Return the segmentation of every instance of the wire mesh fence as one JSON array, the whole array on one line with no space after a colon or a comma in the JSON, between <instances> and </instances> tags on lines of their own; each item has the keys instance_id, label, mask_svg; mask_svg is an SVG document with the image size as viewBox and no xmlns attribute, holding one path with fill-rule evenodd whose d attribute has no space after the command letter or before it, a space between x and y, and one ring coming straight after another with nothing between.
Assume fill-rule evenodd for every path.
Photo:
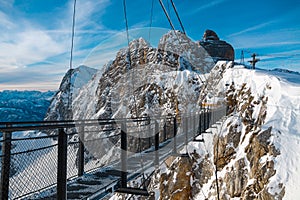
<instances>
[{"instance_id":1,"label":"wire mesh fence","mask_svg":"<svg viewBox=\"0 0 300 200\"><path fill-rule=\"evenodd\" d=\"M48 194L53 194L57 193L57 185L60 180L59 174L59 159L61 146L58 130L63 128L66 139L65 145L66 157L66 165L60 165L65 171L66 180L70 180L84 174L106 166L113 166L114 171L124 171L126 176L141 173L145 168L154 167L161 162L169 155L176 153L190 141L194 139L218 120L226 114L226 108L222 107L214 110L202 110L198 112L187 115L162 117L149 119L145 118L140 121L132 120L126 120L126 161L126 169L123 168L122 157L124 150L122 147L122 134L125 130L122 127L122 121L110 121L98 123L70 124L69 122L65 124L51 124L50 128L46 125L47 131L39 131L42 126L25 126L20 127L8 126L0 126L0 130L4 130L2 140L0 140L1 149L0 158L2 159L1 166L1 196L7 183L8 191L7 197L10 199L37 199ZM5 180L4 172L9 172ZM19 132L23 127L24 131Z\"/></svg>"},{"instance_id":2,"label":"wire mesh fence","mask_svg":"<svg viewBox=\"0 0 300 200\"><path fill-rule=\"evenodd\" d=\"M3 148L4 142L10 142L11 147L10 158L10 166L1 166L1 170L4 170L3 167L10 167L5 171L9 171L9 198L14 199L22 197L32 192L41 190L55 184L56 183L57 155L57 136L51 136L45 135L36 137L28 138L20 138L20 132L13 133L5 133L7 134L11 134L11 141L2 141L1 145ZM2 160L5 156L2 150L1 155Z\"/></svg>"}]
</instances>

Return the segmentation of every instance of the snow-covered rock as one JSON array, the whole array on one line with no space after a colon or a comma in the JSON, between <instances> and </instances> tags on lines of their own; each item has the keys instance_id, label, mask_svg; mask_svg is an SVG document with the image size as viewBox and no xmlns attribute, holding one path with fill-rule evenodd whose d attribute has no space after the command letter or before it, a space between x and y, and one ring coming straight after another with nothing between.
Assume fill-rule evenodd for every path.
<instances>
[{"instance_id":1,"label":"snow-covered rock","mask_svg":"<svg viewBox=\"0 0 300 200\"><path fill-rule=\"evenodd\" d=\"M72 104L73 100L78 94L81 88L90 81L92 77L96 74L97 70L86 66L80 66L77 68L68 70L66 74L63 78L61 83L59 89L53 98L49 107L46 115L45 118L46 121L59 120L63 120L72 119L73 115L72 110Z\"/></svg>"},{"instance_id":2,"label":"snow-covered rock","mask_svg":"<svg viewBox=\"0 0 300 200\"><path fill-rule=\"evenodd\" d=\"M189 161L184 158L175 159L171 166L166 168L160 172L160 182L151 188L160 191L160 199L165 199L166 194L168 199L175 199L181 191L191 199L231 199L281 199L290 200L297 199L300 193L298 187L300 178L298 158L300 154L298 150L300 142L300 129L299 125L300 117L299 107L300 103L300 75L293 73L286 74L286 72L276 73L264 70L249 70L240 66L232 66L233 63L219 62L211 72L222 71L220 80L211 82L214 86L215 90L212 95L222 94L226 93L229 113L225 120L215 129L211 129L212 135L208 134L204 136L205 143L189 143ZM177 189L167 190L164 184L173 179L176 189L176 182L182 182L186 177L191 179L190 185ZM187 162L191 162L192 169L184 168L175 168ZM203 96L206 100L211 90L207 89ZM183 176L178 176L180 170L184 170ZM183 188L193 187L187 191ZM216 75L210 74L210 78Z\"/></svg>"},{"instance_id":3,"label":"snow-covered rock","mask_svg":"<svg viewBox=\"0 0 300 200\"><path fill-rule=\"evenodd\" d=\"M202 84L200 71L206 71L210 69L213 61L201 54L202 50L188 38L183 34L174 36L171 32L163 36L157 48L151 47L149 43L142 38L139 38L130 42L129 48L125 48L118 51L115 58L84 87L79 92L73 103L73 119L99 119L132 117L171 115L191 112L199 109L198 99L200 92L200 88ZM105 140L105 145L98 141L98 144L85 143L90 152L96 149L94 153L101 159L106 153L112 149L111 146L119 145L119 139L110 143ZM133 138L128 142L128 149L136 152L138 148L147 149L149 144L147 139L140 141ZM96 137L101 137L101 133L96 135L85 133L85 137L91 138ZM176 41L177 37L182 38L181 45L175 45L171 43ZM186 49L178 51L175 49L180 49L183 43ZM187 47L192 44L192 48ZM140 148L138 142L142 144ZM108 157L110 159L115 157Z\"/></svg>"}]
</instances>

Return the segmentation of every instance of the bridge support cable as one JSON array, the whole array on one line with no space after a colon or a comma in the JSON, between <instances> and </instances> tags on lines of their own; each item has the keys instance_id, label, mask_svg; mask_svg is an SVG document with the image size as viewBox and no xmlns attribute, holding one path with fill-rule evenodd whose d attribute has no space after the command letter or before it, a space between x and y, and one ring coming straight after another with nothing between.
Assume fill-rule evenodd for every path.
<instances>
[{"instance_id":1,"label":"bridge support cable","mask_svg":"<svg viewBox=\"0 0 300 200\"><path fill-rule=\"evenodd\" d=\"M1 154L2 159L2 163L1 178L1 185L0 198L1 200L8 199L9 197L9 180L11 161L11 138L12 132L4 132L3 135L2 156ZM6 125L9 126L11 125Z\"/></svg>"},{"instance_id":2,"label":"bridge support cable","mask_svg":"<svg viewBox=\"0 0 300 200\"><path fill-rule=\"evenodd\" d=\"M189 133L188 126L188 116L185 116L184 125L185 138L185 142L186 154L188 154L188 148L187 150L188 142L188 131Z\"/></svg>"},{"instance_id":3,"label":"bridge support cable","mask_svg":"<svg viewBox=\"0 0 300 200\"><path fill-rule=\"evenodd\" d=\"M165 14L172 29L175 31L175 28L167 11L162 1L163 0L159 0L161 6L164 12L164 14Z\"/></svg>"},{"instance_id":4,"label":"bridge support cable","mask_svg":"<svg viewBox=\"0 0 300 200\"><path fill-rule=\"evenodd\" d=\"M144 169L144 164L142 151L143 151L141 143L142 143L141 140L141 136L140 125L138 124L139 134L139 148L140 160L142 171L142 179L145 180ZM151 123L150 121L149 127L151 128L150 125L151 127ZM142 187L145 189L145 186ZM139 123L140 122L136 122L138 123ZM150 140L150 137L149 138Z\"/></svg>"},{"instance_id":5,"label":"bridge support cable","mask_svg":"<svg viewBox=\"0 0 300 200\"><path fill-rule=\"evenodd\" d=\"M127 187L127 180L128 182L127 175L128 174L127 171L128 171L127 166L128 155L127 154L127 134L126 119L125 122L122 122L121 127L121 177L120 186L116 191L116 192L130 194L140 195L145 196L149 196L149 194L147 190L138 188Z\"/></svg>"},{"instance_id":6,"label":"bridge support cable","mask_svg":"<svg viewBox=\"0 0 300 200\"><path fill-rule=\"evenodd\" d=\"M184 34L186 34L185 30L179 15L175 5L173 1L174 0L171 0L171 3L176 15L181 27Z\"/></svg>"},{"instance_id":7,"label":"bridge support cable","mask_svg":"<svg viewBox=\"0 0 300 200\"><path fill-rule=\"evenodd\" d=\"M195 113L193 117L192 115L192 125L193 123L192 127L194 128L192 128L193 138L195 137L196 133L196 118L198 117L198 113Z\"/></svg>"},{"instance_id":8,"label":"bridge support cable","mask_svg":"<svg viewBox=\"0 0 300 200\"><path fill-rule=\"evenodd\" d=\"M71 44L70 54L69 69L70 73L69 82L69 91L68 102L67 104L69 112L73 111L72 110L72 98L71 83L73 64L73 55L74 45L75 29L75 24L76 8L76 0L74 0L73 10L72 21L72 27ZM71 115L70 117L72 117Z\"/></svg>"},{"instance_id":9,"label":"bridge support cable","mask_svg":"<svg viewBox=\"0 0 300 200\"><path fill-rule=\"evenodd\" d=\"M66 200L67 198L67 135L62 127L61 129L60 127L58 134L58 158L57 163L58 161L57 174L57 199Z\"/></svg>"},{"instance_id":10,"label":"bridge support cable","mask_svg":"<svg viewBox=\"0 0 300 200\"><path fill-rule=\"evenodd\" d=\"M150 43L151 36L151 32L153 19L153 14L154 4L154 0L152 0L151 6L150 17L150 24L149 28L148 41Z\"/></svg>"}]
</instances>

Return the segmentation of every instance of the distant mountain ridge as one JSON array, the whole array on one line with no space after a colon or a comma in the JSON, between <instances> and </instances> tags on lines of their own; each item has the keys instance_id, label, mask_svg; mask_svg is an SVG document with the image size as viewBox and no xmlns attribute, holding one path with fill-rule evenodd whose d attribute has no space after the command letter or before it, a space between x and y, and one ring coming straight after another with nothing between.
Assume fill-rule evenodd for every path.
<instances>
[{"instance_id":1,"label":"distant mountain ridge","mask_svg":"<svg viewBox=\"0 0 300 200\"><path fill-rule=\"evenodd\" d=\"M49 91L45 92L37 91L27 91L9 90L5 90L0 93L0 122L25 121L42 121L44 118L48 108L51 100L55 93L55 91Z\"/></svg>"},{"instance_id":2,"label":"distant mountain ridge","mask_svg":"<svg viewBox=\"0 0 300 200\"><path fill-rule=\"evenodd\" d=\"M300 75L300 73L295 71L290 70L281 68L276 68L269 71L273 71L280 72L293 74Z\"/></svg>"}]
</instances>

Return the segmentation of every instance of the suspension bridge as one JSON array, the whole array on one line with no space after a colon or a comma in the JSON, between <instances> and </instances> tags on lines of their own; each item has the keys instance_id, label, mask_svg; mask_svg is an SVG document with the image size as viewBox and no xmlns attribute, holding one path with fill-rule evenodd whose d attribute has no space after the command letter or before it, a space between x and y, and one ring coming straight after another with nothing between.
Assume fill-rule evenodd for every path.
<instances>
[{"instance_id":1,"label":"suspension bridge","mask_svg":"<svg viewBox=\"0 0 300 200\"><path fill-rule=\"evenodd\" d=\"M146 117L130 119L97 119L75 120L28 122L0 122L0 131L2 135L0 142L2 150L0 155L1 161L1 199L100 199L115 192L148 196L147 186L152 175L169 156L183 156L188 154L187 148L188 142L205 142L203 134L209 134L208 130L219 120L226 115L226 106L220 106L212 109L208 108L201 109L197 112L172 116ZM75 23L76 0L74 0L70 62L70 69L72 69ZM158 0L173 31L176 29L162 1ZM128 26L126 11L126 1L123 2L129 53L130 52ZM96 144L102 157L96 156L86 147ZM185 30L173 0L171 4L184 34ZM33 136L17 137L21 133L34 133ZM152 3L149 36L151 31L153 11L153 0ZM68 107L72 106L72 97L70 94L68 101ZM132 180L140 180L139 184L132 184ZM99 137L90 139L89 135L98 135ZM129 54L129 68L131 63Z\"/></svg>"},{"instance_id":2,"label":"suspension bridge","mask_svg":"<svg viewBox=\"0 0 300 200\"><path fill-rule=\"evenodd\" d=\"M116 119L96 120L23 122L0 123L0 130L3 134L3 138L0 142L2 147L1 160L1 199L98 199L116 191L130 194L143 195L149 195L146 188L152 173L170 155L180 156L187 153L184 147L191 141L204 142L203 134L226 114L226 108L222 106L215 109L204 109L196 113L178 116L168 116L156 118ZM88 139L84 140L79 134L88 134L90 128L96 129L101 126L99 141L111 140L118 141L111 148L121 149L121 153L114 155L115 159L105 164L99 163L101 159L97 159L88 154L84 144L88 144ZM52 133L30 138L18 138L14 136L21 131L52 131ZM142 142L142 148L130 150L130 145L134 141ZM140 178L142 180L140 185L129 187L129 181ZM23 168L24 163L28 163ZM146 170L150 174L145 174Z\"/></svg>"}]
</instances>

